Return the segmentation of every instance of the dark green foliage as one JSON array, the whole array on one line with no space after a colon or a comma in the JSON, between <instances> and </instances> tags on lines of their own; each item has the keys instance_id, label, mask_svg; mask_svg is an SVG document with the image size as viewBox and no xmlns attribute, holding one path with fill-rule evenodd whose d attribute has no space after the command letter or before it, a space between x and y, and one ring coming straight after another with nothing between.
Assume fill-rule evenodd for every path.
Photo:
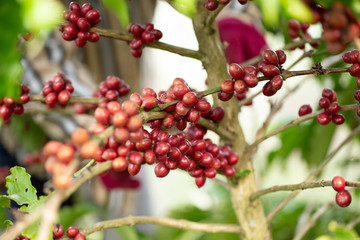
<instances>
[{"instance_id":1,"label":"dark green foliage","mask_svg":"<svg viewBox=\"0 0 360 240\"><path fill-rule=\"evenodd\" d=\"M1 2L0 15L0 32L4 34L2 34L0 40L0 81L1 85L0 92L0 97L8 96L17 99L20 94L20 79L22 72L22 67L20 62L21 56L20 52L17 50L18 40L19 35L23 30L21 11L18 1L8 0L4 0Z\"/></svg>"},{"instance_id":2,"label":"dark green foliage","mask_svg":"<svg viewBox=\"0 0 360 240\"><path fill-rule=\"evenodd\" d=\"M29 152L39 151L45 144L47 140L47 136L42 128L33 120L31 116L27 115L20 116L12 116L11 123L12 132L14 133L16 137L18 142Z\"/></svg>"}]
</instances>

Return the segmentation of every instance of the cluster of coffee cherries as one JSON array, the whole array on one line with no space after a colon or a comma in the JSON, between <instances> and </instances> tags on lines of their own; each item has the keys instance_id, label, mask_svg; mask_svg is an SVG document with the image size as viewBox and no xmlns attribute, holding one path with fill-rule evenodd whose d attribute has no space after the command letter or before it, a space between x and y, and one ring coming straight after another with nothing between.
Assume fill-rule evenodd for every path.
<instances>
[{"instance_id":1,"label":"cluster of coffee cherries","mask_svg":"<svg viewBox=\"0 0 360 240\"><path fill-rule=\"evenodd\" d=\"M332 185L333 189L337 192L336 197L335 199L337 204L341 207L346 207L350 205L352 199L349 191L345 190L346 182L343 177L339 176L335 176L332 180Z\"/></svg>"},{"instance_id":2,"label":"cluster of coffee cherries","mask_svg":"<svg viewBox=\"0 0 360 240\"><path fill-rule=\"evenodd\" d=\"M218 98L223 101L227 101L233 97L235 91L237 99L241 100L245 99L245 95L249 88L253 88L257 86L259 81L257 76L258 70L263 73L264 76L270 79L264 86L262 91L265 96L272 96L281 88L283 83L283 79L281 75L281 66L286 60L286 55L284 51L280 50L274 51L270 49L266 49L263 54L265 59L258 64L258 68L251 65L242 68L239 64L235 63L230 64L229 69L229 73L232 79L224 80L221 84L221 90L218 94Z\"/></svg>"},{"instance_id":3,"label":"cluster of coffee cherries","mask_svg":"<svg viewBox=\"0 0 360 240\"><path fill-rule=\"evenodd\" d=\"M340 104L336 101L337 99L337 95L335 91L331 89L327 88L324 88L322 92L322 96L319 101L319 107L324 109L325 111L321 113L317 116L317 120L320 124L325 125L326 125L331 121L337 125L340 125L344 123L345 119L345 118L342 114L338 113L340 109Z\"/></svg>"},{"instance_id":4,"label":"cluster of coffee cherries","mask_svg":"<svg viewBox=\"0 0 360 240\"><path fill-rule=\"evenodd\" d=\"M104 97L109 101L115 100L119 97L124 96L128 94L130 90L130 86L121 79L118 77L111 75L107 76L107 77L105 81L100 82L99 87L95 92L94 91L93 97L97 97L102 98Z\"/></svg>"},{"instance_id":5,"label":"cluster of coffee cherries","mask_svg":"<svg viewBox=\"0 0 360 240\"><path fill-rule=\"evenodd\" d=\"M235 91L238 101L245 97L246 91L250 88L257 86L258 82L257 72L257 68L251 65L247 66L243 68L237 63L230 64L228 69L230 76L233 78L225 80L221 83L221 90L218 94L218 98L222 101L226 101L230 100L233 96Z\"/></svg>"},{"instance_id":6,"label":"cluster of coffee cherries","mask_svg":"<svg viewBox=\"0 0 360 240\"><path fill-rule=\"evenodd\" d=\"M56 187L64 189L68 187L71 183L72 178L69 172L69 163L73 160L75 156L76 148L73 144L69 143L64 143L57 141L53 140L46 143L43 148L41 153L43 158L46 159L45 164L45 168L47 172L53 175L53 182Z\"/></svg>"},{"instance_id":7,"label":"cluster of coffee cherries","mask_svg":"<svg viewBox=\"0 0 360 240\"><path fill-rule=\"evenodd\" d=\"M220 3L222 5L226 5L232 0L207 0L207 2L205 4L206 9L210 11L213 11L217 9ZM249 1L247 0L238 0L238 1L240 4L244 5Z\"/></svg>"},{"instance_id":8,"label":"cluster of coffee cherries","mask_svg":"<svg viewBox=\"0 0 360 240\"><path fill-rule=\"evenodd\" d=\"M131 23L128 27L128 32L132 34L134 38L129 44L131 49L131 53L134 57L139 58L141 57L143 48L146 43L152 43L162 38L162 33L159 29L154 29L154 25L152 23L148 23L144 25L145 26L139 24L133 23Z\"/></svg>"},{"instance_id":9,"label":"cluster of coffee cherries","mask_svg":"<svg viewBox=\"0 0 360 240\"><path fill-rule=\"evenodd\" d=\"M359 50L355 49L355 50L345 52L342 57L344 62L349 64L353 64L349 67L349 72L351 76L360 78L360 55ZM360 85L359 80L357 80L357 84Z\"/></svg>"},{"instance_id":10,"label":"cluster of coffee cherries","mask_svg":"<svg viewBox=\"0 0 360 240\"><path fill-rule=\"evenodd\" d=\"M344 50L349 42L353 42L351 41L360 34L360 27L359 22L353 11L350 6L346 6L345 4L340 1L335 1L331 9L326 9L321 6L315 1L310 0L306 0L307 5L311 8L316 23L317 22L321 22L323 29L323 38L326 43L327 50L332 53L338 53Z\"/></svg>"},{"instance_id":11,"label":"cluster of coffee cherries","mask_svg":"<svg viewBox=\"0 0 360 240\"><path fill-rule=\"evenodd\" d=\"M290 19L288 22L288 25L289 29L288 34L291 39L304 38L310 39L312 38L310 34L307 31L310 26L310 24L303 22L300 23L299 21L294 19ZM311 42L310 45L315 48L318 47L320 43L317 41L313 42ZM299 46L300 49L304 49L305 45L306 44Z\"/></svg>"},{"instance_id":12,"label":"cluster of coffee cherries","mask_svg":"<svg viewBox=\"0 0 360 240\"><path fill-rule=\"evenodd\" d=\"M180 78L175 78L171 87L166 91L161 91L158 98L154 90L147 88L142 91L142 97L138 94L132 94L130 97L131 100L136 102L144 111L148 111L157 106L161 106L161 104L175 103L165 108L165 110L169 114L163 119L156 119L148 122L152 128L164 127L165 129L169 129L175 126L182 131L187 127L187 122L194 123L199 122L200 116L215 121L221 120L224 116L224 112L222 107L214 107L212 110L210 103L203 97L201 97L201 93L196 92L190 88L184 79Z\"/></svg>"},{"instance_id":13,"label":"cluster of coffee cherries","mask_svg":"<svg viewBox=\"0 0 360 240\"><path fill-rule=\"evenodd\" d=\"M71 97L71 93L73 93L74 89L72 85L70 80L66 78L63 74L59 73L52 78L52 79L45 82L42 92L42 94L45 98L45 102L48 108L52 108L56 107L56 103L59 103L61 107L62 106L66 106L66 105L69 101Z\"/></svg>"},{"instance_id":14,"label":"cluster of coffee cherries","mask_svg":"<svg viewBox=\"0 0 360 240\"><path fill-rule=\"evenodd\" d=\"M349 69L348 69L351 76L357 77L356 80L357 87L360 88L360 55L359 50L355 49L357 50L348 51L344 53L342 57L344 62L350 64L352 64ZM354 97L359 103L360 101L360 90L356 90L354 93ZM357 115L360 116L360 105L357 110Z\"/></svg>"},{"instance_id":15,"label":"cluster of coffee cherries","mask_svg":"<svg viewBox=\"0 0 360 240\"><path fill-rule=\"evenodd\" d=\"M286 60L286 55L284 51L282 50L278 50L274 51L270 49L266 49L264 52L264 60L259 63L258 65L259 71L261 71L266 77L270 78L270 82L269 80L263 87L262 91L265 96L271 96L273 95L282 87L283 83L283 77L279 74L281 74L281 66Z\"/></svg>"},{"instance_id":16,"label":"cluster of coffee cherries","mask_svg":"<svg viewBox=\"0 0 360 240\"><path fill-rule=\"evenodd\" d=\"M205 184L206 178L214 178L219 171L229 177L235 176L235 170L232 166L238 162L238 157L236 153L232 152L229 146L220 147L204 137L206 130L199 126L192 126L187 129L186 133L169 134L167 131L163 131L159 128L154 128L150 133L141 127L142 137L134 139L130 135L127 140L122 135L120 140L118 134L115 129L114 135L110 137L104 147L99 147L93 156L96 161L101 162L107 160L111 160L113 169L117 171L122 171L127 170L129 174L134 176L140 171L143 164L151 165L156 164L154 171L156 176L160 178L167 176L171 170L180 169L187 171L191 176L195 178L195 182L198 187L202 187Z\"/></svg>"},{"instance_id":17,"label":"cluster of coffee cherries","mask_svg":"<svg viewBox=\"0 0 360 240\"><path fill-rule=\"evenodd\" d=\"M102 99L101 104L105 104L110 101L115 100L119 97L120 97L124 96L128 94L130 90L130 86L121 79L118 77L112 75L108 75L105 81L100 82L98 89L94 91L92 96L94 97L101 98L107 98L103 100ZM88 113L89 109L94 109L98 106L96 104L92 104L74 103L73 106L75 112L79 114L81 114Z\"/></svg>"},{"instance_id":18,"label":"cluster of coffee cherries","mask_svg":"<svg viewBox=\"0 0 360 240\"><path fill-rule=\"evenodd\" d=\"M17 115L23 114L24 110L23 104L27 103L28 102L30 98L29 99L28 93L30 92L29 88L25 85L21 85L21 93L20 97L18 101L15 101L13 98L9 97L0 98L0 117L4 120L4 124L9 124L10 122L10 118L13 113Z\"/></svg>"},{"instance_id":19,"label":"cluster of coffee cherries","mask_svg":"<svg viewBox=\"0 0 360 240\"><path fill-rule=\"evenodd\" d=\"M75 240L86 240L86 236L80 233L78 228L73 226L70 226L66 231L66 236ZM53 230L53 239L59 239L64 236L65 232L65 231L64 227L60 224L55 224ZM31 240L31 238L24 236L21 234L20 234L13 240Z\"/></svg>"},{"instance_id":20,"label":"cluster of coffee cherries","mask_svg":"<svg viewBox=\"0 0 360 240\"><path fill-rule=\"evenodd\" d=\"M78 228L73 226L70 226L66 231L66 236L75 240L86 240L86 236L80 233ZM65 231L64 227L60 224L56 224L55 226L54 224L53 235L53 239L58 239L64 236L65 232Z\"/></svg>"},{"instance_id":21,"label":"cluster of coffee cherries","mask_svg":"<svg viewBox=\"0 0 360 240\"><path fill-rule=\"evenodd\" d=\"M154 172L157 177L164 177L172 170L178 168L189 172L195 179L195 183L200 187L204 185L206 178L214 178L219 171L229 177L235 176L235 170L232 166L238 162L238 158L236 153L232 152L229 146L220 147L204 137L206 130L199 126L194 125L187 128L186 133L171 134L156 127L150 132L143 128L142 120L137 114L140 108L136 101L128 100L121 103L114 99L113 101L100 103L94 113L95 119L98 121L89 127L89 132L83 128L79 128L74 131L71 138L72 142L64 144L57 141L50 141L44 146L43 154L48 156L45 165L46 170L50 173L54 175L53 181L55 186L59 188L67 188L71 182L71 178L68 174L68 163L74 158L76 148L80 153L80 157L86 159L93 159L98 162L108 161L112 161L112 168L117 171L122 171L127 170L130 175L135 175L140 171L142 164L156 164ZM104 146L100 146L95 142L89 139L90 133L95 135L102 134L110 124L115 127L114 131L107 140ZM147 107L145 106L142 101L142 107Z\"/></svg>"},{"instance_id":22,"label":"cluster of coffee cherries","mask_svg":"<svg viewBox=\"0 0 360 240\"><path fill-rule=\"evenodd\" d=\"M203 139L206 132L204 128L195 125L188 128L186 133L179 133L171 135L166 132L162 132L158 127L151 131L150 136L154 144L153 148L146 151L144 156L146 157L147 153L154 157L156 165L154 170L157 177L164 177L168 175L171 170L178 168L188 172L191 176L195 178L195 182L198 187L202 187L205 183L207 178L214 178L219 171L229 177L235 176L235 170L232 166L238 162L238 157L236 153L232 152L230 146L224 146L220 147L212 142L210 139Z\"/></svg>"},{"instance_id":23,"label":"cluster of coffee cherries","mask_svg":"<svg viewBox=\"0 0 360 240\"><path fill-rule=\"evenodd\" d=\"M99 39L99 35L94 32L89 32L90 28L96 26L101 20L100 14L98 10L94 9L90 3L86 3L81 6L76 2L71 2L69 5L69 10L66 10L63 15L65 20L70 22L64 26L60 28L64 40L69 41L75 40L76 47L82 48L86 45L87 41L93 42L97 42Z\"/></svg>"}]
</instances>

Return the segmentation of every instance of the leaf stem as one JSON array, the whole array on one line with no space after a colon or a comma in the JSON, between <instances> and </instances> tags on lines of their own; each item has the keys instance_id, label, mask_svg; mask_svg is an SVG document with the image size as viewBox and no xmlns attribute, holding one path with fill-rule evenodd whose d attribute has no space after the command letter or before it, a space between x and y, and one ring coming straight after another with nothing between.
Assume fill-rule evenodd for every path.
<instances>
[{"instance_id":1,"label":"leaf stem","mask_svg":"<svg viewBox=\"0 0 360 240\"><path fill-rule=\"evenodd\" d=\"M198 51L193 50L176 46L169 44L157 41L150 44L145 44L145 46L163 50L181 55L182 56L188 57L200 60L203 58L202 54ZM116 31L108 29L104 29L96 27L94 27L89 30L97 33L101 36L115 39L124 41L129 42L134 38L131 34L124 32Z\"/></svg>"}]
</instances>

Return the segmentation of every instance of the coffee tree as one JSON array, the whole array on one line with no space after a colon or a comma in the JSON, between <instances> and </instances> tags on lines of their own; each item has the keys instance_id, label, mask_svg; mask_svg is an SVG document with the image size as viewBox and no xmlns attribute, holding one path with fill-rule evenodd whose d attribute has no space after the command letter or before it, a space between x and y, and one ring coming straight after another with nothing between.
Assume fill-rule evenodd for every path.
<instances>
[{"instance_id":1,"label":"coffee tree","mask_svg":"<svg viewBox=\"0 0 360 240\"><path fill-rule=\"evenodd\" d=\"M169 80L168 88L158 92L149 87L133 94L128 84L117 76L111 75L101 82L91 97L75 96L71 79L61 73L54 73L52 79L45 82L41 92L32 95L26 84L12 83L11 92L2 90L0 113L4 128L11 126L14 115L31 114L27 106L30 101L45 106L50 111L60 108L71 109L73 114L87 114L93 116L95 122L88 128L81 126L75 129L66 143L51 139L42 148L37 157L50 177L54 189L45 196L38 196L25 169L18 166L11 168L10 173L6 178L6 193L0 197L1 206L9 208L12 201L19 206L20 216L14 222L7 220L8 228L1 234L0 239L83 239L95 232L128 225L145 224L163 225L185 230L213 233L231 233L239 239L272 239L271 222L275 215L303 190L326 187L336 193L334 199L327 199L327 204L310 214L309 220L293 237L300 240L316 224L318 219L330 208L350 206L352 200L351 187L359 188L360 183L346 175L325 179L319 178L323 170L348 142L356 143L360 130L359 124L360 78L359 6L357 1L284 1L282 7L292 5L304 9L306 17L302 19L296 12L291 14L299 19L280 19L285 22L278 28L267 27L275 32L283 29L286 45L281 49L273 49L265 44L255 55L245 61L232 61L233 42L221 41L217 20L229 4L260 6L264 15L264 23L269 24L269 13L264 2L257 2L221 0L197 0L182 4L177 1L167 1L176 9L187 14L191 17L198 44L198 50L187 49L162 42L163 32L151 23L131 23L125 31L100 28L101 13L89 3L70 2L58 27L64 41L71 41L79 48L109 38L127 42L132 56L136 58L142 57L144 48L155 48L200 61L207 73L207 89L196 90L182 76ZM214 180L222 185L230 193L232 206L237 222L232 224L219 222L207 223L181 219L145 216L137 217L132 216L100 222L83 228L75 226L64 228L58 221L58 213L62 203L78 190L85 182L107 171L124 172L134 176L152 164L155 176L166 181L166 176L172 171L185 171L199 188ZM260 189L255 179L257 173L253 158L267 139L277 135L282 142L282 148L274 152L287 159L292 149L300 149L304 158L311 162L308 176L299 184L288 184L284 182L270 188ZM296 106L299 116L287 123L270 129L270 123L288 97L292 95L300 85L292 89L285 89L288 82L305 75L318 76L318 80L324 84L322 76L330 76L333 81L319 92L318 109L314 109L304 100L303 106ZM264 123L256 132L254 142L247 141L238 114L245 107L251 108L252 101L261 95L269 99L271 108ZM261 196L279 191L292 191L265 214ZM336 146L331 152L329 146L337 125L341 125L350 132L348 136L336 142ZM341 228L344 239L359 237L355 228L358 217L346 228ZM297 64L306 57L314 61L312 69L295 69ZM312 23L322 30L320 38L314 38L309 34ZM303 49L302 56L292 59L286 56L296 49ZM218 135L219 141L208 139L206 133L210 131ZM312 154L318 143L322 144L323 154ZM331 58L334 63L326 69L322 62ZM280 91L287 92L275 101L271 101ZM22 37L28 41L31 35L27 34ZM274 13L282 6L274 6ZM346 79L340 85L338 78ZM269 154L268 159L274 159L274 155ZM322 159L311 159L318 155ZM340 231L330 230L336 235ZM11 40L13 45L19 40Z\"/></svg>"}]
</instances>

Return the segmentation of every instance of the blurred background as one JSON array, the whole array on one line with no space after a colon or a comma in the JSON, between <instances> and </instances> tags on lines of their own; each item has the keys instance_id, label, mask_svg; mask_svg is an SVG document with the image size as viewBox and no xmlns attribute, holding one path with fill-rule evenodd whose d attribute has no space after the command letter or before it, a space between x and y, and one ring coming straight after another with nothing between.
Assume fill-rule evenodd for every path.
<instances>
[{"instance_id":1,"label":"blurred background","mask_svg":"<svg viewBox=\"0 0 360 240\"><path fill-rule=\"evenodd\" d=\"M103 38L96 44L90 43L82 49L77 48L74 43L64 41L55 26L61 19L54 18L66 8L70 1L48 1L44 0L22 1L5 0L0 15L0 29L8 35L0 39L0 52L4 57L0 62L0 75L3 86L0 90L2 96L17 96L18 83L22 81L30 87L32 94L40 94L43 83L60 72L72 81L76 95L90 97L100 82L110 75L118 76L131 86L131 92L139 92L144 88L150 87L157 91L166 90L176 77L184 78L191 87L200 91L206 88L205 82L207 75L199 61L156 49L145 48L140 59L132 57L127 43ZM173 171L164 179L156 178L152 166L145 166L135 178L125 181L138 181L136 187L109 188L104 180L97 178L87 184L62 207L58 221L66 227L73 225L84 227L101 220L137 215L167 216L202 222L233 223L237 221L232 209L228 191L215 181L209 181L199 190L186 172ZM347 135L359 122L355 112L346 112L346 124L335 128L333 124L321 126L314 121L306 122L262 143L254 159L259 188L302 182L307 176ZM2 190L5 194L4 181L10 167L17 165L25 166L32 177L33 184L37 187L39 196L46 190L48 178L41 164L32 159L41 149L45 142L52 139L65 141L77 126L87 126L95 120L87 114L72 115L73 109L56 109L49 111L44 105L28 104L25 115L12 119L11 124L1 126L0 175ZM163 33L162 42L195 50L199 47L191 24L195 1L127 0L88 1L101 12L102 20L99 27L123 31L130 22L144 24L150 22ZM271 98L260 95L254 98L251 105L239 108L239 118L248 143L254 142L256 132L262 125L270 111L270 106L282 102L283 106L270 123L268 131L284 124L297 117L299 107L304 104L310 104L314 110L325 86L336 90L340 104L353 104L352 93L356 88L355 80L348 75L335 75L317 77L311 76L293 78L286 82L280 92ZM235 18L250 28L254 36L240 28L230 30L244 39L242 47L236 54L247 60L259 54L263 48L282 49L290 40L287 34L287 20L293 18L308 22L314 21L311 9L301 0L277 1L255 1L243 6L233 0L219 17L218 21L228 18ZM335 192L329 188L305 190L277 215L270 223L274 239L291 239L310 218L313 213L323 206L334 202ZM322 236L326 239L351 239L359 233L359 190L353 189L353 202L346 210L336 206L330 207L303 239L312 239ZM209 234L148 225L144 226L126 227L91 235L89 239L238 239L234 234ZM343 176L348 180L359 180L358 136L355 141L345 146L325 169L319 178L328 180L337 175ZM286 69L307 51L312 51L313 57L304 59L291 70L310 69L316 61L321 61L324 67L338 67L345 66L339 54L330 54L323 42L316 50L306 44L305 48L287 52ZM279 192L262 197L267 213L289 193ZM322 30L321 23L310 26L309 33L313 38L321 37ZM4 230L2 223L5 219L12 218L11 212L0 209L0 228ZM360 12L358 1L342 1L350 5L356 14ZM259 91L260 87L249 90L248 97ZM209 132L206 136L218 142L217 136ZM253 44L254 52L247 53L248 44ZM21 38L21 33L31 37L30 42ZM325 6L331 8L335 1L326 1Z\"/></svg>"}]
</instances>

